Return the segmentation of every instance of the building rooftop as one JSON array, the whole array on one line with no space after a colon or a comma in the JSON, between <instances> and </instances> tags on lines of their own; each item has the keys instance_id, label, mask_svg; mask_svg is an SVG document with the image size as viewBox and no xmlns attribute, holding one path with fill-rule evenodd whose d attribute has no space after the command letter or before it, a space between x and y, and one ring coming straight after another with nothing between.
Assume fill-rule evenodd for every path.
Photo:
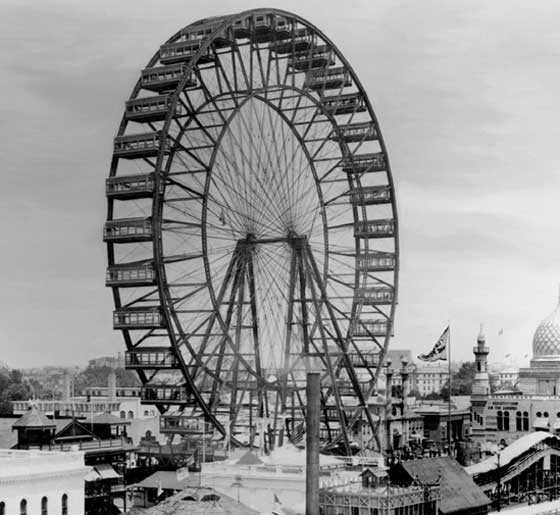
<instances>
[{"instance_id":1,"label":"building rooftop","mask_svg":"<svg viewBox=\"0 0 560 515\"><path fill-rule=\"evenodd\" d=\"M86 417L79 421L83 424L90 424L97 425L95 424L104 425L129 425L131 424L130 420L122 419L113 415L109 414L102 414Z\"/></svg>"},{"instance_id":2,"label":"building rooftop","mask_svg":"<svg viewBox=\"0 0 560 515\"><path fill-rule=\"evenodd\" d=\"M84 465L84 452L63 452L31 450L20 450L4 449L0 451L0 479L9 478L20 478L27 479L32 474L43 474L48 475L56 472L81 473L85 476L90 469Z\"/></svg>"},{"instance_id":3,"label":"building rooftop","mask_svg":"<svg viewBox=\"0 0 560 515\"><path fill-rule=\"evenodd\" d=\"M176 515L205 515L209 514L216 515L224 514L233 515L257 515L260 513L244 504L240 503L228 496L218 492L211 488L200 487L196 488L191 487L184 490L153 507L145 509L131 509L130 515L164 515L172 513Z\"/></svg>"},{"instance_id":4,"label":"building rooftop","mask_svg":"<svg viewBox=\"0 0 560 515\"><path fill-rule=\"evenodd\" d=\"M178 477L176 471L157 471L141 481L130 486L140 488L150 488L176 490L183 490L191 485L192 481L188 476L181 478Z\"/></svg>"},{"instance_id":5,"label":"building rooftop","mask_svg":"<svg viewBox=\"0 0 560 515\"><path fill-rule=\"evenodd\" d=\"M480 487L476 485L464 468L455 460L449 457L435 457L401 462L397 467L404 469L411 479L416 480L424 484L433 484L439 482L441 494L440 513L444 514L489 505L491 501L484 493Z\"/></svg>"},{"instance_id":6,"label":"building rooftop","mask_svg":"<svg viewBox=\"0 0 560 515\"><path fill-rule=\"evenodd\" d=\"M31 406L31 408L14 423L12 427L13 429L28 428L56 428L56 424L39 411L35 406Z\"/></svg>"},{"instance_id":7,"label":"building rooftop","mask_svg":"<svg viewBox=\"0 0 560 515\"><path fill-rule=\"evenodd\" d=\"M500 453L500 467L504 467L508 465L514 460L525 453L533 447L548 439L555 440L557 446L560 442L560 438L546 431L536 431L522 436L506 447ZM497 468L498 460L497 454L485 460L469 466L465 469L468 474L472 476L488 472Z\"/></svg>"}]
</instances>

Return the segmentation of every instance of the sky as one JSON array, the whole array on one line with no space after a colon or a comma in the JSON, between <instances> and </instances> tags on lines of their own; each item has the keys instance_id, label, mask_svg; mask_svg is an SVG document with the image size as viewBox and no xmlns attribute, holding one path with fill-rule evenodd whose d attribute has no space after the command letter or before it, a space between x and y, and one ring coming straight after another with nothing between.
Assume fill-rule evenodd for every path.
<instances>
[{"instance_id":1,"label":"sky","mask_svg":"<svg viewBox=\"0 0 560 515\"><path fill-rule=\"evenodd\" d=\"M284 0L281 7L307 18L329 36L351 62L373 104L389 151L396 186L401 236L401 275L393 348L410 348L415 354L429 349L449 320L452 328L452 358L470 360L480 324L484 324L491 361L523 364L531 354L531 339L537 324L557 306L560 277L560 152L560 65L559 2L502 0L346 0ZM3 182L0 192L0 223L2 239L0 258L0 360L14 367L84 364L91 358L124 350L121 336L111 329L112 298L104 283L106 253L100 237L105 216L104 180L108 172L113 140L125 101L140 71L159 45L178 29L199 18L263 6L255 1L157 1L0 0L0 158Z\"/></svg>"}]
</instances>

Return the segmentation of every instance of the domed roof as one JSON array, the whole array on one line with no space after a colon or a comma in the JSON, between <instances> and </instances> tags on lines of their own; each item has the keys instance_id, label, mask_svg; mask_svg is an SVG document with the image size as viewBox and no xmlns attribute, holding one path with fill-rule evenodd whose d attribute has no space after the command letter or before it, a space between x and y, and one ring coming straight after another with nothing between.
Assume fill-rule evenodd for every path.
<instances>
[{"instance_id":1,"label":"domed roof","mask_svg":"<svg viewBox=\"0 0 560 515\"><path fill-rule=\"evenodd\" d=\"M553 358L560 359L560 302L556 309L546 318L540 323L535 332L533 339L533 359L549 359Z\"/></svg>"}]
</instances>

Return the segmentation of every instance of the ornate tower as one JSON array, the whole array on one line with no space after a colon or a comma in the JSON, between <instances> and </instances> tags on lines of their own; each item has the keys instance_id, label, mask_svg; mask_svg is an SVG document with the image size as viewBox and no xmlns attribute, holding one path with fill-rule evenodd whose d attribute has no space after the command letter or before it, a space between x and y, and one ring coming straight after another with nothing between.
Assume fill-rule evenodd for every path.
<instances>
[{"instance_id":1,"label":"ornate tower","mask_svg":"<svg viewBox=\"0 0 560 515\"><path fill-rule=\"evenodd\" d=\"M489 349L486 345L485 337L483 331L482 323L481 325L480 332L477 339L477 345L472 349L475 356L476 371L472 388L472 396L486 396L490 394L490 383L487 365L487 358L489 353Z\"/></svg>"}]
</instances>

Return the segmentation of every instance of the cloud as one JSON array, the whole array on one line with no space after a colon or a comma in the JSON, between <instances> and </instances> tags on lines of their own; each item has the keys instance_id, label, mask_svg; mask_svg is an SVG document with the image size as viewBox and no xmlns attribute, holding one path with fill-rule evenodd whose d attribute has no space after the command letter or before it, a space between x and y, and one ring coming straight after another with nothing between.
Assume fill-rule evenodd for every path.
<instances>
[{"instance_id":1,"label":"cloud","mask_svg":"<svg viewBox=\"0 0 560 515\"><path fill-rule=\"evenodd\" d=\"M430 345L448 318L453 322L457 358L468 359L481 320L487 323L489 334L503 326L508 342L488 338L494 357L503 356L506 345L526 353L535 324L554 306L554 289L560 275L556 234L560 215L556 194L560 164L556 146L560 135L557 94L560 85L558 20L560 5L554 2L479 1L351 1L341 10L340 2L287 0L284 6L311 20L337 43L355 68L375 106L388 146L398 188L403 255L395 346L421 351ZM97 2L5 0L2 7L0 58L4 78L0 103L0 157L3 167L0 212L3 238L9 248L1 257L3 328L7 361L16 366L82 362L93 355L122 351L121 338L111 330L111 296L104 286L105 250L101 241L101 227L105 216L104 179L108 172L112 140L127 97L141 69L160 44L181 26L198 18L258 6L257 1L167 1L164 6L148 1Z\"/></svg>"}]
</instances>

